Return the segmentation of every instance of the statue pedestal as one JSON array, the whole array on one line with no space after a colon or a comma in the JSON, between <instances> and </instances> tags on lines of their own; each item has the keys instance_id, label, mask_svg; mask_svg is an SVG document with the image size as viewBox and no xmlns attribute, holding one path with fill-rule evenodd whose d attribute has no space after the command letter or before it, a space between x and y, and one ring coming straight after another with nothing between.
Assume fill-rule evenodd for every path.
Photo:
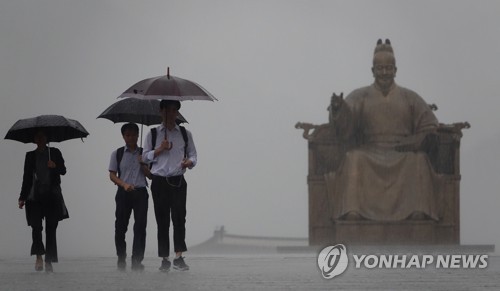
<instances>
[{"instance_id":1,"label":"statue pedestal","mask_svg":"<svg viewBox=\"0 0 500 291\"><path fill-rule=\"evenodd\" d=\"M376 245L381 244L386 245L417 244L433 244L456 243L448 237L453 237L453 225L442 225L430 220L420 221L407 221L385 222L367 221L362 220L360 221L336 221L333 226L333 236L336 242L352 245Z\"/></svg>"}]
</instances>

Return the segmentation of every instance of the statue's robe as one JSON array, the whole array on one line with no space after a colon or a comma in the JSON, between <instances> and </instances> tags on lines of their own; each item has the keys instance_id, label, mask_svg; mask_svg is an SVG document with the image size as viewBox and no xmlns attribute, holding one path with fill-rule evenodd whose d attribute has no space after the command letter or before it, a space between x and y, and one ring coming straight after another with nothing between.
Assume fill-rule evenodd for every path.
<instances>
[{"instance_id":1,"label":"statue's robe","mask_svg":"<svg viewBox=\"0 0 500 291\"><path fill-rule=\"evenodd\" d=\"M431 133L435 131L438 125L438 121L426 102L415 92L394 84L386 97L373 85L354 90L345 100L351 110L350 123L350 137L355 140L355 146L347 152L345 158L336 172L329 173L325 177L334 219L338 219L350 212L354 212L367 219L381 221L394 221L406 219L414 212L423 212L434 220L438 220L438 201L439 177L434 171L426 153L422 152L400 152L395 150L395 146L403 144L406 138L420 134Z\"/></svg>"}]
</instances>

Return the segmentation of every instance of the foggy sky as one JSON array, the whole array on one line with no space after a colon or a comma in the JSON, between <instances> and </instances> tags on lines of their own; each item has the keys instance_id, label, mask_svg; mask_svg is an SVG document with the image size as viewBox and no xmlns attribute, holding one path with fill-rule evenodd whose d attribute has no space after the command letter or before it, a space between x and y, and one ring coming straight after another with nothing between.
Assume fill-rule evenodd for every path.
<instances>
[{"instance_id":1,"label":"foggy sky","mask_svg":"<svg viewBox=\"0 0 500 291\"><path fill-rule=\"evenodd\" d=\"M392 40L398 67L396 82L417 92L428 102L438 104L437 118L444 123L468 121L473 127L464 131L461 147L461 243L466 244L500 244L499 152L500 141L498 85L500 81L500 1L309 1L303 0L215 1L111 1L17 0L0 2L0 132L4 135L17 119L44 114L60 114L80 121L90 133L87 139L51 144L62 151L69 172L62 178L62 188L71 218L59 223L58 234L60 257L75 255L114 255L114 199L116 188L109 180L107 169L111 152L123 144L119 125L96 117L126 89L139 80L165 74L168 66L172 75L196 81L218 98L218 102L199 101L183 102L181 112L188 120L198 152L198 165L188 173L187 242L190 247L210 237L216 226L224 225L229 233L251 235L308 237L307 142L293 125L298 121L320 124L328 122L326 107L332 92L348 92L374 82L370 71L374 45L379 37ZM35 146L4 139L0 144L0 256L30 255L31 231L26 224L24 211L17 209L17 199L20 191L25 153ZM156 224L150 199L146 255L156 255Z\"/></svg>"}]
</instances>

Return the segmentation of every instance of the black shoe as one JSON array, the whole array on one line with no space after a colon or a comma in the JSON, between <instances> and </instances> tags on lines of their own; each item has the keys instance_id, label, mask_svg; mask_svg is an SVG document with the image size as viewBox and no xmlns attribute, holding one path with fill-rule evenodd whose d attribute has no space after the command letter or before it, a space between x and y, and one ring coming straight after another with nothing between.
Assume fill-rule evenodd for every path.
<instances>
[{"instance_id":1,"label":"black shoe","mask_svg":"<svg viewBox=\"0 0 500 291\"><path fill-rule=\"evenodd\" d=\"M184 257L181 256L173 260L174 269L182 271L186 271L189 270L189 266L184 262Z\"/></svg>"},{"instance_id":2,"label":"black shoe","mask_svg":"<svg viewBox=\"0 0 500 291\"><path fill-rule=\"evenodd\" d=\"M144 266L140 261L136 260L132 260L132 264L131 269L134 271L143 271L145 267Z\"/></svg>"},{"instance_id":3,"label":"black shoe","mask_svg":"<svg viewBox=\"0 0 500 291\"><path fill-rule=\"evenodd\" d=\"M54 272L53 271L53 267L51 263L52 262L47 262L46 260L45 265L45 272L50 273Z\"/></svg>"},{"instance_id":4,"label":"black shoe","mask_svg":"<svg viewBox=\"0 0 500 291\"><path fill-rule=\"evenodd\" d=\"M171 266L171 262L167 259L163 259L161 265L159 269L160 271L167 272L169 271Z\"/></svg>"},{"instance_id":5,"label":"black shoe","mask_svg":"<svg viewBox=\"0 0 500 291\"><path fill-rule=\"evenodd\" d=\"M127 263L126 265L126 262L125 257L119 257L117 262L117 266L118 270L123 271L125 271Z\"/></svg>"}]
</instances>

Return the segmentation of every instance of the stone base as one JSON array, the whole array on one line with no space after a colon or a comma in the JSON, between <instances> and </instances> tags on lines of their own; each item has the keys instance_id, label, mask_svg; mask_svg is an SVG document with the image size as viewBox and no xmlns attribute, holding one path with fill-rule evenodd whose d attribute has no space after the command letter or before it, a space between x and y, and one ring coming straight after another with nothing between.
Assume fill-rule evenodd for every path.
<instances>
[{"instance_id":1,"label":"stone base","mask_svg":"<svg viewBox=\"0 0 500 291\"><path fill-rule=\"evenodd\" d=\"M324 242L334 242L355 245L375 245L380 244L385 245L390 244L394 245L407 244L417 245L421 244L425 245L432 244L459 244L459 236L454 234L455 228L451 225L447 225L439 224L432 220L412 221L407 220L392 222L381 222L365 220L347 221L342 221L338 220L333 224L332 229L333 233L332 240Z\"/></svg>"}]
</instances>

